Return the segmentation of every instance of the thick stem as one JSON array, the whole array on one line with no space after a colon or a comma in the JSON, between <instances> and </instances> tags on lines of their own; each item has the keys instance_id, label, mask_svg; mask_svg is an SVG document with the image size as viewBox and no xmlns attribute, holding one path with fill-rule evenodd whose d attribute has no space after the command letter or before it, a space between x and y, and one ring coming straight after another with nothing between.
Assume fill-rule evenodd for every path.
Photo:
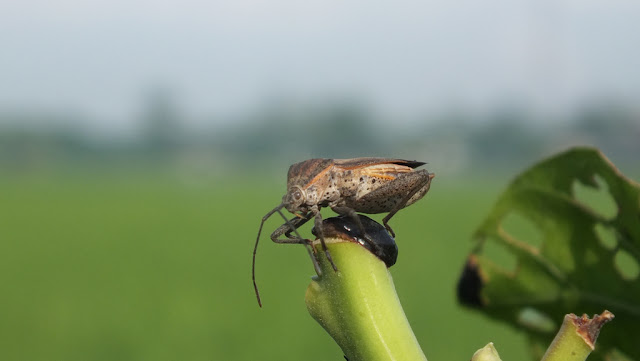
<instances>
[{"instance_id":1,"label":"thick stem","mask_svg":"<svg viewBox=\"0 0 640 361\"><path fill-rule=\"evenodd\" d=\"M385 264L373 254L358 243L349 242L342 239L327 237L326 241L334 261L339 271L335 272L322 252L317 252L323 276L314 277L307 290L305 298L308 310L314 319L321 324L339 345L349 361L426 360L405 315L396 293L392 278Z\"/></svg>"},{"instance_id":2,"label":"thick stem","mask_svg":"<svg viewBox=\"0 0 640 361\"><path fill-rule=\"evenodd\" d=\"M601 315L594 315L593 319L589 319L586 315L579 317L574 314L569 314L565 316L563 323L555 338L542 359L542 361L584 361L594 348L597 337L602 326L614 318L614 315L610 312L605 310Z\"/></svg>"},{"instance_id":3,"label":"thick stem","mask_svg":"<svg viewBox=\"0 0 640 361\"><path fill-rule=\"evenodd\" d=\"M471 361L502 361L499 355L492 342L489 343L489 344L475 352L472 357Z\"/></svg>"}]
</instances>

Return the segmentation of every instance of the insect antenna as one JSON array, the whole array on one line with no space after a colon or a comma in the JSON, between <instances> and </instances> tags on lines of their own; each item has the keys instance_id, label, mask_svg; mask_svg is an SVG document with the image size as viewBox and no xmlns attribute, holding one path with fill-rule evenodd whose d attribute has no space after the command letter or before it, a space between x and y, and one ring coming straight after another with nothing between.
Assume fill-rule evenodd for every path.
<instances>
[{"instance_id":1,"label":"insect antenna","mask_svg":"<svg viewBox=\"0 0 640 361\"><path fill-rule=\"evenodd\" d=\"M262 229L265 222L268 218L270 218L275 212L279 212L282 216L283 213L279 211L284 207L284 203L281 203L273 209L266 214L262 219L257 236L253 252L252 271L252 278L255 292L259 306L262 307L262 305L257 285L255 277L255 267L256 255L259 241Z\"/></svg>"}]
</instances>

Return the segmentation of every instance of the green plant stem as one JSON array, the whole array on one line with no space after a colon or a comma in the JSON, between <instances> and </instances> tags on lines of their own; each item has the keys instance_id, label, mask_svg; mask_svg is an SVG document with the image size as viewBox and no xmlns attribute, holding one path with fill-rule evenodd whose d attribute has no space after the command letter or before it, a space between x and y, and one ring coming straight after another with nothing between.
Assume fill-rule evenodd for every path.
<instances>
[{"instance_id":1,"label":"green plant stem","mask_svg":"<svg viewBox=\"0 0 640 361\"><path fill-rule=\"evenodd\" d=\"M322 275L314 278L307 289L305 300L310 314L333 338L341 348L349 361L426 360L405 315L396 293L392 278L385 264L363 247L358 244L335 238L326 238L333 261L340 271L335 272L321 250L316 245Z\"/></svg>"},{"instance_id":2,"label":"green plant stem","mask_svg":"<svg viewBox=\"0 0 640 361\"><path fill-rule=\"evenodd\" d=\"M499 355L492 342L489 343L489 344L475 352L472 357L471 361L502 361Z\"/></svg>"},{"instance_id":3,"label":"green plant stem","mask_svg":"<svg viewBox=\"0 0 640 361\"><path fill-rule=\"evenodd\" d=\"M543 357L541 361L584 361L593 350L601 327L615 317L609 311L605 311L600 315L594 315L593 319L588 319L586 315L579 317L573 314L565 315L562 325L556 336Z\"/></svg>"}]
</instances>

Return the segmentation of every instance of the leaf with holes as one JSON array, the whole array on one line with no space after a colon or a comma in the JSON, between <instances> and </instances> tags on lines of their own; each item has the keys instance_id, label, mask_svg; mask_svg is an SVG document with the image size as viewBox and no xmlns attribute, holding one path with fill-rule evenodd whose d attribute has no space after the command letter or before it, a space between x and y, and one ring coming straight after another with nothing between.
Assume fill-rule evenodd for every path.
<instances>
[{"instance_id":1,"label":"leaf with holes","mask_svg":"<svg viewBox=\"0 0 640 361\"><path fill-rule=\"evenodd\" d=\"M571 312L593 314L608 309L617 316L611 328L601 335L592 359L601 360L607 355L626 355L634 359L640 359L639 335L640 329L640 185L624 177L607 158L596 149L586 148L574 148L541 162L519 175L500 197L484 222L475 233L476 248L468 260L458 285L458 295L462 303L482 310L485 314L527 331L534 355L539 359L551 341L564 315Z\"/></svg>"}]
</instances>

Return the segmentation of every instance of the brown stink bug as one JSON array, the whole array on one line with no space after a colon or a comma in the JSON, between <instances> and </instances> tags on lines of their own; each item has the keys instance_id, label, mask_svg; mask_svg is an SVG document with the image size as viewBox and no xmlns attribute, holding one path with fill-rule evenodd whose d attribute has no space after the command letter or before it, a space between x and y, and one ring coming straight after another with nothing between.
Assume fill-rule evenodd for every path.
<instances>
[{"instance_id":1,"label":"brown stink bug","mask_svg":"<svg viewBox=\"0 0 640 361\"><path fill-rule=\"evenodd\" d=\"M323 207L329 207L338 214L350 216L358 227L366 242L375 248L376 244L368 237L357 214L359 212L371 214L388 213L383 219L384 226L393 237L396 237L388 222L397 212L421 199L428 191L434 174L424 170L414 169L427 163L422 162L387 158L356 158L352 159L311 159L291 165L287 180L287 193L283 196L282 203L267 213L262 219L254 248L252 276L257 299L261 307L261 302L255 279L255 262L257 247L264 222L272 215L277 212L285 219L285 223L273 232L270 237L274 243L305 244L310 253L316 270L320 274L319 268L308 239L303 239L296 230L313 217L315 229L324 251L333 268L337 271L325 243L322 228L322 217L319 210ZM296 216L288 220L281 211L283 207Z\"/></svg>"}]
</instances>

